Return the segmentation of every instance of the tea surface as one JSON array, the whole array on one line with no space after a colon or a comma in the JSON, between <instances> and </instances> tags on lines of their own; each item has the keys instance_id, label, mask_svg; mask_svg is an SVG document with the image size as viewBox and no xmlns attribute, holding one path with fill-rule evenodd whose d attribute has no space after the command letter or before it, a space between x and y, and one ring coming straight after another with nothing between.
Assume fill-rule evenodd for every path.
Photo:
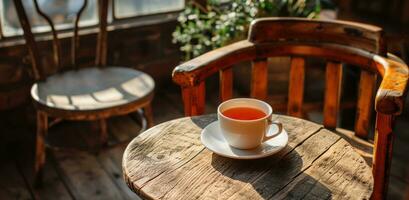
<instances>
[{"instance_id":1,"label":"tea surface","mask_svg":"<svg viewBox=\"0 0 409 200\"><path fill-rule=\"evenodd\" d=\"M266 114L262 111L258 109L249 107L238 107L234 108L231 108L226 110L222 112L223 115L230 118L240 120L253 120L262 118L266 116Z\"/></svg>"}]
</instances>

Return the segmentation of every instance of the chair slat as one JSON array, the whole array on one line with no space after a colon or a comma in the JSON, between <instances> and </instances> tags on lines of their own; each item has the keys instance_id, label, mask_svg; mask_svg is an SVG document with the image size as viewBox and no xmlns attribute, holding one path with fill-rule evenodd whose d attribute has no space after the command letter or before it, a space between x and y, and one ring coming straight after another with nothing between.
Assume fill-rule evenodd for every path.
<instances>
[{"instance_id":1,"label":"chair slat","mask_svg":"<svg viewBox=\"0 0 409 200\"><path fill-rule=\"evenodd\" d=\"M102 0L98 2L102 5L99 6L99 30L97 39L96 58L96 65L99 66L104 66L106 65L107 57L107 36L108 38L107 28L108 22L107 24L108 10L108 0Z\"/></svg>"},{"instance_id":2,"label":"chair slat","mask_svg":"<svg viewBox=\"0 0 409 200\"><path fill-rule=\"evenodd\" d=\"M337 122L337 117L339 108L340 94L341 90L342 72L342 64L337 62L328 62L326 68L326 85L325 90L324 113L324 127L334 129L332 128L336 128Z\"/></svg>"},{"instance_id":3,"label":"chair slat","mask_svg":"<svg viewBox=\"0 0 409 200\"><path fill-rule=\"evenodd\" d=\"M202 82L197 85L193 87L188 87L182 88L182 96L184 104L185 116L191 116L200 115L204 113L205 109L205 82Z\"/></svg>"},{"instance_id":4,"label":"chair slat","mask_svg":"<svg viewBox=\"0 0 409 200\"><path fill-rule=\"evenodd\" d=\"M12 2L14 2L16 9L17 15L21 25L24 32L24 36L28 50L31 60L32 72L35 80L45 79L45 75L44 68L41 67L41 58L31 29L30 24L22 3L22 0L15 0Z\"/></svg>"},{"instance_id":5,"label":"chair slat","mask_svg":"<svg viewBox=\"0 0 409 200\"><path fill-rule=\"evenodd\" d=\"M227 69L219 71L220 77L219 75L220 81L220 101L222 102L231 99L233 95L233 72L232 68L227 68Z\"/></svg>"},{"instance_id":6,"label":"chair slat","mask_svg":"<svg viewBox=\"0 0 409 200\"><path fill-rule=\"evenodd\" d=\"M268 71L267 64L268 66L267 58L263 58L265 59L260 59L252 61L252 65L251 86L251 96L252 98L256 98L261 100L265 100L267 96L267 85Z\"/></svg>"},{"instance_id":7,"label":"chair slat","mask_svg":"<svg viewBox=\"0 0 409 200\"><path fill-rule=\"evenodd\" d=\"M77 68L76 64L77 54L77 49L79 45L79 39L78 35L79 23L81 16L83 12L87 6L88 2L88 0L84 0L82 5L79 11L75 17L74 26L74 35L72 39L71 48L72 57L71 58L71 63L74 68Z\"/></svg>"},{"instance_id":8,"label":"chair slat","mask_svg":"<svg viewBox=\"0 0 409 200\"><path fill-rule=\"evenodd\" d=\"M359 137L363 138L367 138L368 135L371 116L372 111L373 99L376 83L376 75L367 71L362 70L360 78L359 93L357 107L357 115L355 125L355 134Z\"/></svg>"},{"instance_id":9,"label":"chair slat","mask_svg":"<svg viewBox=\"0 0 409 200\"><path fill-rule=\"evenodd\" d=\"M291 116L300 117L302 117L303 113L302 110L303 98L304 90L305 68L305 60L299 57L295 57L291 59L290 77L289 84L288 102L287 109L287 114Z\"/></svg>"},{"instance_id":10,"label":"chair slat","mask_svg":"<svg viewBox=\"0 0 409 200\"><path fill-rule=\"evenodd\" d=\"M58 69L60 69L62 66L62 53L61 47L56 29L55 28L54 24L49 16L46 15L39 7L37 0L34 0L33 2L37 13L48 23L51 29L53 37L53 55L54 61Z\"/></svg>"}]
</instances>

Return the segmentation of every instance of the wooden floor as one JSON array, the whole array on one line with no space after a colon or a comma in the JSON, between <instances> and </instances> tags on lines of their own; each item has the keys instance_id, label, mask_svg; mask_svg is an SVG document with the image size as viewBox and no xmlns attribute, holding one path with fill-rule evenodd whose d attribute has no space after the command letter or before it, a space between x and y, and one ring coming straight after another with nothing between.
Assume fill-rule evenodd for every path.
<instances>
[{"instance_id":1,"label":"wooden floor","mask_svg":"<svg viewBox=\"0 0 409 200\"><path fill-rule=\"evenodd\" d=\"M6 131L10 134L21 133L18 144L8 141L11 145L1 147L2 149L6 148L8 152L1 156L0 173L0 199L122 199L138 199L137 195L130 191L122 179L121 168L122 153L128 142L139 134L140 126L136 120L128 116L109 119L109 125L110 141L108 147L99 147L96 134L91 131L91 123L63 122L52 128L47 140L51 147L47 151L47 160L44 172L44 184L42 188L32 188L28 183L32 178L29 172L29 166L31 166L30 156L31 152L26 149L32 148L30 144L32 133L22 133L24 129L15 124L8 131L4 127L1 131ZM407 114L398 120L396 137L389 192L389 199L408 199L409 183L408 168L409 156L405 153L409 152L409 122ZM157 92L154 102L154 110L155 124L183 116L183 109L179 91L172 89ZM214 112L216 108L216 103L208 103L207 108L208 112ZM311 120L320 120L319 114L311 116ZM6 126L10 128L10 124L0 124Z\"/></svg>"}]
</instances>

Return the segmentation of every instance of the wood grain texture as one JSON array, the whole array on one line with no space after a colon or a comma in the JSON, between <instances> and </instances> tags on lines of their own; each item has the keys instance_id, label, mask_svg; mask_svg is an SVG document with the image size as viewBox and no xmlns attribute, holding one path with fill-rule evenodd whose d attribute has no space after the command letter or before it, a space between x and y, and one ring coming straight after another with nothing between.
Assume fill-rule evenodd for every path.
<instances>
[{"instance_id":1,"label":"wood grain texture","mask_svg":"<svg viewBox=\"0 0 409 200\"><path fill-rule=\"evenodd\" d=\"M358 154L360 154L363 159L364 159L368 166L372 166L373 160L373 152L374 146L373 141L369 141L359 137L352 131L340 128L336 128L336 129L332 131L340 136L350 144Z\"/></svg>"},{"instance_id":2,"label":"wood grain texture","mask_svg":"<svg viewBox=\"0 0 409 200\"><path fill-rule=\"evenodd\" d=\"M248 40L255 43L266 43L277 42L285 40L292 40L296 38L298 43L313 41L317 43L333 43L358 47L370 52L378 53L385 52L386 47L384 45L381 41L382 40L383 30L379 27L360 23L337 20L333 21L315 20L299 18L291 18L272 17L268 18L256 19L251 24Z\"/></svg>"},{"instance_id":3,"label":"wood grain texture","mask_svg":"<svg viewBox=\"0 0 409 200\"><path fill-rule=\"evenodd\" d=\"M130 188L142 197L148 199L274 199L286 192L294 191L289 186L296 185L297 195L318 195L315 190L327 196L314 196L319 199L325 199L330 195L336 197L348 195L353 199L369 198L372 192L372 178L371 169L360 155L341 137L323 128L317 124L300 119L284 116L278 116L289 134L289 141L288 146L276 155L267 158L255 160L238 160L221 157L204 148L200 141L200 131L208 124L216 120L215 114L197 117L176 119L159 125L143 133L132 141L124 152L123 163L124 178ZM330 169L338 176L346 175L332 180ZM352 187L354 192L359 192L359 196L343 188ZM349 167L346 163L352 162L357 163ZM302 190L306 187L312 190Z\"/></svg>"},{"instance_id":4,"label":"wood grain texture","mask_svg":"<svg viewBox=\"0 0 409 200\"><path fill-rule=\"evenodd\" d=\"M233 72L232 68L226 68L228 69L220 70L219 75L220 81L219 79L220 89L220 102L222 102L231 99L233 96Z\"/></svg>"},{"instance_id":5,"label":"wood grain texture","mask_svg":"<svg viewBox=\"0 0 409 200\"><path fill-rule=\"evenodd\" d=\"M288 115L297 117L301 117L303 116L303 112L302 108L304 93L304 89L305 67L305 61L303 58L297 57L293 57L291 60L290 74L289 87L288 99L287 112Z\"/></svg>"},{"instance_id":6,"label":"wood grain texture","mask_svg":"<svg viewBox=\"0 0 409 200\"><path fill-rule=\"evenodd\" d=\"M326 80L325 88L324 111L324 127L328 128L333 129L337 126L337 122L339 106L341 92L342 80L342 63L328 62L326 68Z\"/></svg>"},{"instance_id":7,"label":"wood grain texture","mask_svg":"<svg viewBox=\"0 0 409 200\"><path fill-rule=\"evenodd\" d=\"M267 59L257 59L252 62L251 82L250 87L251 94L249 95L253 98L259 99L261 100L265 100L267 96L268 87L267 82L268 84L268 64Z\"/></svg>"},{"instance_id":8,"label":"wood grain texture","mask_svg":"<svg viewBox=\"0 0 409 200\"><path fill-rule=\"evenodd\" d=\"M376 85L376 74L371 73L366 71L361 71L359 87L359 91L358 98L356 118L355 125L355 134L359 137L363 138L367 138L369 131L371 116L373 109L373 102L374 93Z\"/></svg>"}]
</instances>

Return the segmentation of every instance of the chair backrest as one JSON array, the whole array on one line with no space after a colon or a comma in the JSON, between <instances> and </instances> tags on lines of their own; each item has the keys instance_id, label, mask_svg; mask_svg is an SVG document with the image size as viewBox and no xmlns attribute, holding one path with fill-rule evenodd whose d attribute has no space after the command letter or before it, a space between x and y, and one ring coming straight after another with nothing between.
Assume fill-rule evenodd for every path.
<instances>
[{"instance_id":1,"label":"chair backrest","mask_svg":"<svg viewBox=\"0 0 409 200\"><path fill-rule=\"evenodd\" d=\"M232 68L236 63L244 61L252 61L251 88L251 98L265 99L267 95L267 57L290 56L291 60L288 97L287 114L292 116L301 117L304 93L305 57L317 57L327 60L325 79L324 118L323 125L327 128L332 129L336 128L339 108L343 63L351 64L361 69L355 128L356 135L363 138L367 137L369 129L369 124L376 87L377 74L383 80L376 93L375 108L377 112L373 168L375 182L374 191L374 198L377 199L385 197L392 150L392 126L394 116L401 113L403 105L403 98L407 89L409 69L399 58L387 55L386 46L381 28L365 24L342 21L333 21L311 20L296 18L264 18L253 21L250 27L248 39L230 45L207 53L191 60L176 67L173 72L173 80L182 87L182 94L185 110L187 116L203 114L205 101L205 79L218 72L220 79L220 98L222 102L232 97L232 83L233 77Z\"/></svg>"},{"instance_id":2,"label":"chair backrest","mask_svg":"<svg viewBox=\"0 0 409 200\"><path fill-rule=\"evenodd\" d=\"M46 73L43 67L41 67L41 60L39 50L35 41L35 38L32 32L30 23L27 16L26 12L21 0L13 0L14 2L17 14L24 33L24 37L27 45L32 63L32 69L35 80L45 79ZM99 22L99 30L97 40L96 57L95 64L98 66L102 66L106 65L107 49L107 26L108 4L108 0L99 0L98 4ZM61 69L62 65L62 59L63 57L57 31L54 24L51 19L39 6L37 0L33 0L35 11L43 18L44 18L51 29L53 40L52 39L53 53L53 60L56 67ZM74 22L73 33L71 44L71 64L74 69L77 65L76 61L78 56L79 40L78 29L79 31L79 22L82 14L88 4L88 0L83 0L83 4L76 14Z\"/></svg>"},{"instance_id":3,"label":"chair backrest","mask_svg":"<svg viewBox=\"0 0 409 200\"><path fill-rule=\"evenodd\" d=\"M255 68L267 68L267 63L265 58L275 56L292 56L291 62L289 83L288 104L287 114L298 117L302 117L303 92L304 90L305 62L304 58L309 56L325 58L327 60L326 73L326 81L324 105L324 121L323 123L326 128L335 128L337 124L337 119L340 97L342 74L342 62L355 61L351 56L338 54L339 51L346 52L351 51L361 51L375 54L385 56L387 51L383 36L383 32L381 28L369 25L343 21L323 21L294 18L288 18L282 19L278 18L270 19L259 19L252 23L249 34L248 40L257 46L257 60L255 65L253 62L253 73L257 73L252 80L252 96L263 99L266 95L266 81L261 81L264 86L258 86L259 78L261 74L265 74L263 69L254 69ZM369 128L369 118L372 108L372 98L375 91L376 80L376 72L373 71L363 70L361 74L357 110L357 114L355 130L357 135L364 138L367 137ZM333 52L321 52L331 48L335 47ZM366 65L358 65L360 66L367 67ZM340 50L335 50L337 46Z\"/></svg>"}]
</instances>

